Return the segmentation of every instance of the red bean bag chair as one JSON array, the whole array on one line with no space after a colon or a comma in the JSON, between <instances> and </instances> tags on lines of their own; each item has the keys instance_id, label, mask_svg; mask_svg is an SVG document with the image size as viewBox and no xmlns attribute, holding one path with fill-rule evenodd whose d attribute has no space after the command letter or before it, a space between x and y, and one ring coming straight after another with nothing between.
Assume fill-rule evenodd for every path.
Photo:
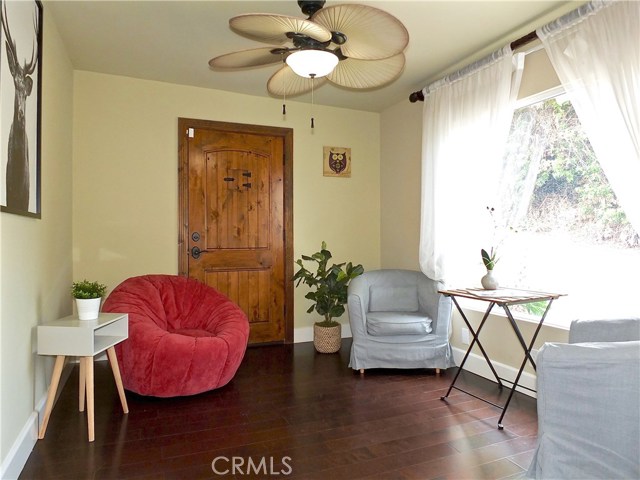
<instances>
[{"instance_id":1,"label":"red bean bag chair","mask_svg":"<svg viewBox=\"0 0 640 480\"><path fill-rule=\"evenodd\" d=\"M229 299L214 289L196 280L187 277L168 275L147 275L127 279L114 289L104 303L102 311L129 313L129 338L115 347L124 386L128 390L144 395L160 397L168 397L190 395L212 390L228 383L237 371L245 353L249 334L249 323L243 311Z\"/></svg>"}]
</instances>

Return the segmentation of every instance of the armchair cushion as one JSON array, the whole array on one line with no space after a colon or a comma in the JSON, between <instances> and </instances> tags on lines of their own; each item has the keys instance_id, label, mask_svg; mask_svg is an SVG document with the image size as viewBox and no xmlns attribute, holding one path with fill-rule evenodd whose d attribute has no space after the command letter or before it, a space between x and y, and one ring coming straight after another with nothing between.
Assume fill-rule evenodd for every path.
<instances>
[{"instance_id":1,"label":"armchair cushion","mask_svg":"<svg viewBox=\"0 0 640 480\"><path fill-rule=\"evenodd\" d=\"M369 312L418 312L419 306L417 286L378 286L372 285L370 288Z\"/></svg>"},{"instance_id":2,"label":"armchair cushion","mask_svg":"<svg viewBox=\"0 0 640 480\"><path fill-rule=\"evenodd\" d=\"M432 329L431 327L432 319L417 312L408 313L402 312L372 312L367 317L367 331L370 335L377 336L404 335L425 335L431 333Z\"/></svg>"}]
</instances>

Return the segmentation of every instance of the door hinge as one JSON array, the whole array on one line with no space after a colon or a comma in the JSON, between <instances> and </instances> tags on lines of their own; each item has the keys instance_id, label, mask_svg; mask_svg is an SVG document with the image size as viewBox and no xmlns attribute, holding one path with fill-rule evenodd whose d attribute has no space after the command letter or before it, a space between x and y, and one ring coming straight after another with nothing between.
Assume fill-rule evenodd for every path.
<instances>
[{"instance_id":1,"label":"door hinge","mask_svg":"<svg viewBox=\"0 0 640 480\"><path fill-rule=\"evenodd\" d=\"M186 133L189 138L194 138L194 128L188 128Z\"/></svg>"}]
</instances>

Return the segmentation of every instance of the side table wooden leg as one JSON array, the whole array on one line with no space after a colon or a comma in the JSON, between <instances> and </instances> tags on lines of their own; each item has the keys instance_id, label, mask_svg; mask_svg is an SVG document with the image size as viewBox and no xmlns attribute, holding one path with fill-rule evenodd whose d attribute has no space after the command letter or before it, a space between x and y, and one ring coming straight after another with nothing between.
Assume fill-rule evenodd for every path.
<instances>
[{"instance_id":1,"label":"side table wooden leg","mask_svg":"<svg viewBox=\"0 0 640 480\"><path fill-rule=\"evenodd\" d=\"M85 364L86 378L87 409L88 435L89 442L93 442L95 440L94 419L94 372L93 357L84 357Z\"/></svg>"},{"instance_id":2,"label":"side table wooden leg","mask_svg":"<svg viewBox=\"0 0 640 480\"><path fill-rule=\"evenodd\" d=\"M43 439L45 435L52 408L64 364L65 356L60 354L56 359L53 370L51 381L48 392L45 409L43 421L39 431L38 439Z\"/></svg>"},{"instance_id":3,"label":"side table wooden leg","mask_svg":"<svg viewBox=\"0 0 640 480\"><path fill-rule=\"evenodd\" d=\"M124 390L118 363L117 358L114 347L109 347L107 351L108 356L115 381L124 413L127 414L129 411L127 402Z\"/></svg>"},{"instance_id":4,"label":"side table wooden leg","mask_svg":"<svg viewBox=\"0 0 640 480\"><path fill-rule=\"evenodd\" d=\"M86 366L85 362L87 357L80 357L79 362L79 411L82 412L85 410L86 381Z\"/></svg>"}]
</instances>

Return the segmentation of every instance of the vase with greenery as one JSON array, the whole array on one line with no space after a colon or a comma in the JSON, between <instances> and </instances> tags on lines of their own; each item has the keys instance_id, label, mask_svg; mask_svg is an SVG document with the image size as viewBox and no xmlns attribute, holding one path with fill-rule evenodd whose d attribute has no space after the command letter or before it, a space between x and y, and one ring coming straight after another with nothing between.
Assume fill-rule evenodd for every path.
<instances>
[{"instance_id":1,"label":"vase with greenery","mask_svg":"<svg viewBox=\"0 0 640 480\"><path fill-rule=\"evenodd\" d=\"M498 261L497 252L497 246L492 246L488 252L484 249L481 249L481 254L482 260L486 269L486 274L481 279L481 283L484 289L489 290L496 290L499 285L498 281L493 272L494 268ZM493 207L489 210L493 220ZM495 229L495 223L494 225L494 231Z\"/></svg>"},{"instance_id":2,"label":"vase with greenery","mask_svg":"<svg viewBox=\"0 0 640 480\"><path fill-rule=\"evenodd\" d=\"M496 290L499 285L498 281L493 272L494 267L498 260L496 254L496 250L492 247L489 253L485 249L481 249L481 253L482 259L487 271L485 275L481 279L481 283L484 289L489 290Z\"/></svg>"},{"instance_id":3,"label":"vase with greenery","mask_svg":"<svg viewBox=\"0 0 640 480\"><path fill-rule=\"evenodd\" d=\"M339 323L333 319L340 317L345 311L348 293L348 285L351 280L365 272L361 264L354 265L350 262L327 266L332 256L323 240L320 250L310 256L304 255L295 262L300 267L292 279L296 282L296 287L302 283L310 286L310 291L304 296L314 303L308 308L307 313L315 311L325 319L314 324L314 345L319 352L326 353L332 353L340 349L341 328ZM304 262L315 262L315 266L310 270L306 268Z\"/></svg>"},{"instance_id":4,"label":"vase with greenery","mask_svg":"<svg viewBox=\"0 0 640 480\"><path fill-rule=\"evenodd\" d=\"M107 286L95 281L91 282L86 279L78 282L73 282L71 289L71 295L75 298L79 320L93 320L98 318L101 300L105 294Z\"/></svg>"},{"instance_id":5,"label":"vase with greenery","mask_svg":"<svg viewBox=\"0 0 640 480\"><path fill-rule=\"evenodd\" d=\"M490 248L488 252L485 248L481 249L481 257L487 272L481 279L482 287L488 290L494 290L498 288L499 284L497 279L494 274L493 270L498 262L498 258L497 253L499 244L505 239L497 241L497 232L498 228L494 214L495 212L495 208L487 206L486 208L491 218L493 226L493 244ZM513 228L509 226L509 231L516 232Z\"/></svg>"}]
</instances>

